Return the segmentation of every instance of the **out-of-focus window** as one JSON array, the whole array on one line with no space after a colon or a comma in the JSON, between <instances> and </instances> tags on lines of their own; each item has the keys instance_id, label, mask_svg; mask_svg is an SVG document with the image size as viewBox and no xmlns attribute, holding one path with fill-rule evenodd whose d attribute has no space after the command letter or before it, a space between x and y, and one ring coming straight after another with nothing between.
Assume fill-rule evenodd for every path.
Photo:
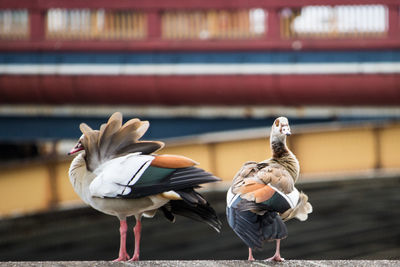
<instances>
[{"instance_id":1,"label":"out-of-focus window","mask_svg":"<svg viewBox=\"0 0 400 267\"><path fill-rule=\"evenodd\" d=\"M86 9L49 9L47 12L46 31L46 35L48 39L128 39L144 39L147 35L147 16L143 13L130 10L125 11L119 10L106 10L100 9L96 10Z\"/></svg>"},{"instance_id":2,"label":"out-of-focus window","mask_svg":"<svg viewBox=\"0 0 400 267\"><path fill-rule=\"evenodd\" d=\"M28 11L23 9L19 10L0 10L0 39L24 39L28 38L29 34L29 30Z\"/></svg>"},{"instance_id":3,"label":"out-of-focus window","mask_svg":"<svg viewBox=\"0 0 400 267\"><path fill-rule=\"evenodd\" d=\"M242 39L257 38L265 35L266 31L266 18L267 14L265 10L258 8L252 9L228 10L208 10L186 11L167 11L162 14L162 37L165 39Z\"/></svg>"},{"instance_id":4,"label":"out-of-focus window","mask_svg":"<svg viewBox=\"0 0 400 267\"><path fill-rule=\"evenodd\" d=\"M388 28L388 15L387 8L382 5L338 5L336 6L306 6L299 9L283 9L281 13L283 36L287 38L299 37L304 38L363 38L384 36Z\"/></svg>"}]
</instances>

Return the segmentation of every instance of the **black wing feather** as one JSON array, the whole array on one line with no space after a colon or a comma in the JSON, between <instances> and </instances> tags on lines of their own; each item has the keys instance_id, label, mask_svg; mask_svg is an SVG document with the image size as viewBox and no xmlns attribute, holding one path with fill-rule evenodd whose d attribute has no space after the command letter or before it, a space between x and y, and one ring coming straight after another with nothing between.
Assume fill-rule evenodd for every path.
<instances>
[{"instance_id":1,"label":"black wing feather","mask_svg":"<svg viewBox=\"0 0 400 267\"><path fill-rule=\"evenodd\" d=\"M253 249L262 249L263 243L266 241L285 238L288 235L286 226L276 212L272 211L264 210L265 211L264 215L259 215L248 210L255 207L251 202L239 198L231 207L227 207L227 219L230 226L234 231L244 242L247 246ZM248 206L248 209L244 208Z\"/></svg>"},{"instance_id":2,"label":"black wing feather","mask_svg":"<svg viewBox=\"0 0 400 267\"><path fill-rule=\"evenodd\" d=\"M126 198L131 198L131 199L143 197L153 195L172 190L176 191L181 190L188 188L193 188L197 187L201 184L220 181L220 179L202 169L194 167L189 167L185 168L181 168L177 169L172 173L158 182L150 185L135 185L129 186L131 189L131 193L119 197Z\"/></svg>"},{"instance_id":3,"label":"black wing feather","mask_svg":"<svg viewBox=\"0 0 400 267\"><path fill-rule=\"evenodd\" d=\"M161 208L164 214L170 221L174 221L174 214L179 215L198 221L206 223L212 227L219 233L222 226L222 224L215 211L210 205L203 197L202 195L192 189L184 189L176 192L181 196L183 200L173 200L171 201Z\"/></svg>"}]
</instances>

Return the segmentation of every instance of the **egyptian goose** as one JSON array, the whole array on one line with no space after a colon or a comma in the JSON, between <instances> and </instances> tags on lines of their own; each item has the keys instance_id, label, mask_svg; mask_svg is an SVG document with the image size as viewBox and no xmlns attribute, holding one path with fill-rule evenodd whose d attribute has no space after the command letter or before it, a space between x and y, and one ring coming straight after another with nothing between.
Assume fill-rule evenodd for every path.
<instances>
[{"instance_id":1,"label":"egyptian goose","mask_svg":"<svg viewBox=\"0 0 400 267\"><path fill-rule=\"evenodd\" d=\"M308 214L312 212L312 207L308 200L308 196L297 190L294 185L298 178L300 169L299 162L296 157L288 148L286 144L286 137L291 134L289 123L287 118L283 117L279 117L274 122L271 129L270 142L272 153L271 158L261 162L246 162L235 176L232 185L229 189L227 195L227 219L230 226L249 248L249 260L254 260L252 253L252 249L262 249L263 243L266 241L276 240L276 251L273 257L267 260L280 261L284 260L280 255L280 240L287 237L287 229L284 222L292 218L296 218L302 221L308 219Z\"/></svg>"},{"instance_id":2,"label":"egyptian goose","mask_svg":"<svg viewBox=\"0 0 400 267\"><path fill-rule=\"evenodd\" d=\"M83 122L79 127L83 134L76 145L69 154L85 151L74 158L69 169L69 177L75 191L86 204L106 214L116 216L120 221L120 244L119 257L114 261L139 260L141 227L141 217L154 217L157 210L161 210L166 217L173 222L176 214L207 223L217 231L220 232L221 224L214 210L210 205L195 189L201 184L219 181L219 179L201 169L194 167L196 162L183 156L163 155L152 154L164 146L163 142L155 141L138 141L149 128L149 122L132 119L122 125L122 114L117 112L110 117L107 123L102 125L100 130L93 130ZM126 250L127 217L135 215L136 223L134 228L135 240L135 247L134 254L131 259Z\"/></svg>"}]
</instances>

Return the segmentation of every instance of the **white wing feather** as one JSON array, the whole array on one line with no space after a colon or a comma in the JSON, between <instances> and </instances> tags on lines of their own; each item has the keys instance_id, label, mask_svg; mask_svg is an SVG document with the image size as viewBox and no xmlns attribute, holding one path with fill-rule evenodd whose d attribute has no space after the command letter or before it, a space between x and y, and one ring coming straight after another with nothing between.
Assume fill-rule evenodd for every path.
<instances>
[{"instance_id":1,"label":"white wing feather","mask_svg":"<svg viewBox=\"0 0 400 267\"><path fill-rule=\"evenodd\" d=\"M98 197L102 198L107 197L116 197L119 195L124 195L129 194L131 190L128 186L136 183L155 157L147 155L140 155L140 153L132 153L125 156L116 158L108 161L102 164L93 171L97 176L91 183L89 187L90 193L92 197Z\"/></svg>"}]
</instances>

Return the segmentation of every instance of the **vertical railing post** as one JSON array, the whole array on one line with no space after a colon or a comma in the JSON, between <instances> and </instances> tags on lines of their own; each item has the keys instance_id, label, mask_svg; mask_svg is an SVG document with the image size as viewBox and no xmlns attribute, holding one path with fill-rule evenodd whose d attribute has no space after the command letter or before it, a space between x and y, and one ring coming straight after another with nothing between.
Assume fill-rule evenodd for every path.
<instances>
[{"instance_id":1,"label":"vertical railing post","mask_svg":"<svg viewBox=\"0 0 400 267\"><path fill-rule=\"evenodd\" d=\"M373 127L372 130L374 141L374 153L373 153L375 157L374 162L375 160L373 168L376 170L378 170L382 168L382 151L381 134L382 129L378 127Z\"/></svg>"},{"instance_id":2,"label":"vertical railing post","mask_svg":"<svg viewBox=\"0 0 400 267\"><path fill-rule=\"evenodd\" d=\"M31 8L33 9L29 9L29 15L30 35L30 40L33 41L39 41L44 40L45 36L45 10L38 8Z\"/></svg>"},{"instance_id":3,"label":"vertical railing post","mask_svg":"<svg viewBox=\"0 0 400 267\"><path fill-rule=\"evenodd\" d=\"M270 8L267 10L266 30L266 38L269 40L280 40L281 38L280 22L279 11L277 8Z\"/></svg>"},{"instance_id":4,"label":"vertical railing post","mask_svg":"<svg viewBox=\"0 0 400 267\"><path fill-rule=\"evenodd\" d=\"M400 38L400 27L399 18L400 20L399 11L399 5L388 5L388 17L389 15L388 22L388 37L391 39L396 39Z\"/></svg>"},{"instance_id":5,"label":"vertical railing post","mask_svg":"<svg viewBox=\"0 0 400 267\"><path fill-rule=\"evenodd\" d=\"M214 174L218 177L220 177L221 173L219 173L219 171L217 161L217 153L216 149L217 144L215 143L209 143L205 146L207 147L208 156L208 160L210 168L210 172Z\"/></svg>"},{"instance_id":6,"label":"vertical railing post","mask_svg":"<svg viewBox=\"0 0 400 267\"><path fill-rule=\"evenodd\" d=\"M156 10L152 10L148 11L147 16L148 16L147 20L148 26L148 34L147 38L150 39L160 39L161 37L161 13L158 11L160 10L154 9Z\"/></svg>"},{"instance_id":7,"label":"vertical railing post","mask_svg":"<svg viewBox=\"0 0 400 267\"><path fill-rule=\"evenodd\" d=\"M51 151L48 152L45 159L47 167L48 177L48 183L47 187L48 195L48 208L52 208L56 207L59 202L59 193L57 183L58 177L57 169L58 159L56 150L57 144L54 140L51 144Z\"/></svg>"}]
</instances>

